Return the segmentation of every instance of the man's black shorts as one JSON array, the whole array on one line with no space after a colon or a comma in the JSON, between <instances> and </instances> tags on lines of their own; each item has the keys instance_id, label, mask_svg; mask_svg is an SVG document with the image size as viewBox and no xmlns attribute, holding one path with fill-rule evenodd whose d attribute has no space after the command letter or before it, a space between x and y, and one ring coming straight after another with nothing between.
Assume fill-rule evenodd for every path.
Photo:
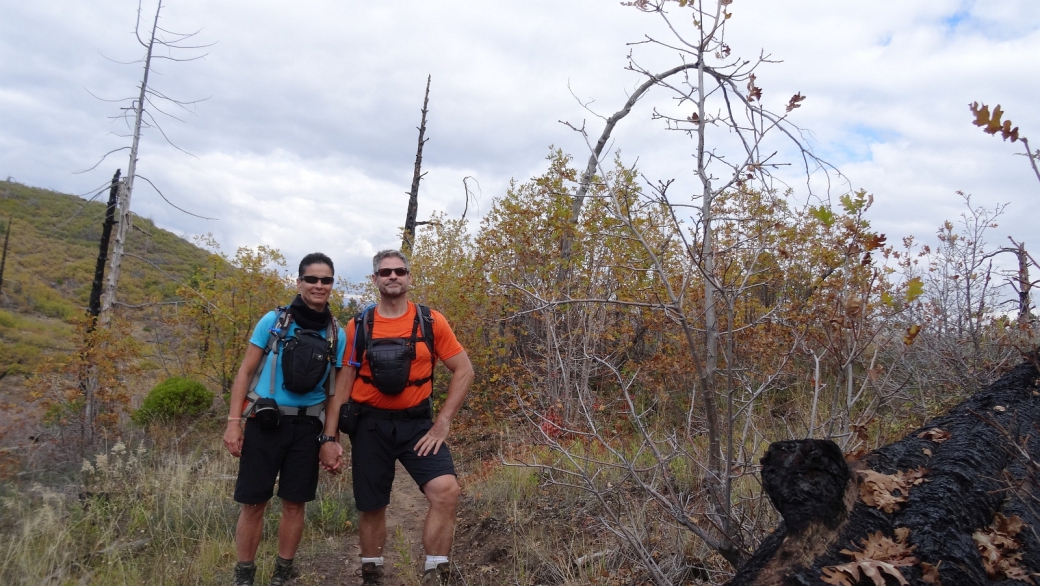
<instances>
[{"instance_id":1,"label":"man's black shorts","mask_svg":"<svg viewBox=\"0 0 1040 586\"><path fill-rule=\"evenodd\" d=\"M278 479L278 496L283 500L300 503L314 501L319 475L319 449L318 436L323 432L323 426L317 417L283 415L279 427L270 431L263 431L254 419L247 420L238 476L233 500L243 504L258 504L266 502L272 497L276 476Z\"/></svg>"},{"instance_id":2,"label":"man's black shorts","mask_svg":"<svg viewBox=\"0 0 1040 586\"><path fill-rule=\"evenodd\" d=\"M442 444L437 454L430 453L420 457L413 448L432 426L431 419L405 419L389 420L363 415L355 433L351 438L351 453L354 496L358 511L375 511L389 505L391 489L395 474L396 460L400 460L420 489L428 482L443 475L456 475L449 448L446 443Z\"/></svg>"}]
</instances>

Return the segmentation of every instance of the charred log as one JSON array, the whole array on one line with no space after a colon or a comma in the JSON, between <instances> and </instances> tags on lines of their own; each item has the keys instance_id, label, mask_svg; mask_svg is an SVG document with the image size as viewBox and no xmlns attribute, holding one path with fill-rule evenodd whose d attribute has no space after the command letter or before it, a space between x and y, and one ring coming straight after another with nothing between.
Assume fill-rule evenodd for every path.
<instances>
[{"instance_id":1,"label":"charred log","mask_svg":"<svg viewBox=\"0 0 1040 586\"><path fill-rule=\"evenodd\" d=\"M834 578L834 568L851 563L851 552L860 552L872 534L898 541L903 536L909 560L878 573L884 583L964 585L1040 583L1040 547L1040 488L1038 480L1040 453L1040 394L1037 367L1026 362L983 391L895 443L876 450L859 461L847 465L836 444L825 440L774 442L762 460L762 486L784 520L728 582L732 586L856 584L878 584L865 574L842 582ZM975 537L988 530L998 517L1022 519L1025 527L1013 537L1015 554L1010 571L1003 575L984 563ZM883 505L873 496L870 478L896 479L898 472L916 480L883 495L888 500Z\"/></svg>"}]
</instances>

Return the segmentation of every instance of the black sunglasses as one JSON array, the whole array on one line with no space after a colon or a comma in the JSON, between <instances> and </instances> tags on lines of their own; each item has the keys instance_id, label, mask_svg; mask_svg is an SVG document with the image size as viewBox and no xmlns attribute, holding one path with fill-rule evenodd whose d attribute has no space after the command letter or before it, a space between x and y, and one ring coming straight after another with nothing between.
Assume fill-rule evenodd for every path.
<instances>
[{"instance_id":1,"label":"black sunglasses","mask_svg":"<svg viewBox=\"0 0 1040 586\"><path fill-rule=\"evenodd\" d=\"M400 277L404 276L410 273L408 268L402 267L395 268L387 268L379 269L376 274L381 277L389 277L393 273Z\"/></svg>"},{"instance_id":2,"label":"black sunglasses","mask_svg":"<svg viewBox=\"0 0 1040 586\"><path fill-rule=\"evenodd\" d=\"M332 285L334 282L334 277L330 276L324 277L320 277L313 275L306 275L299 278L309 284L315 284L320 281L323 285Z\"/></svg>"}]
</instances>

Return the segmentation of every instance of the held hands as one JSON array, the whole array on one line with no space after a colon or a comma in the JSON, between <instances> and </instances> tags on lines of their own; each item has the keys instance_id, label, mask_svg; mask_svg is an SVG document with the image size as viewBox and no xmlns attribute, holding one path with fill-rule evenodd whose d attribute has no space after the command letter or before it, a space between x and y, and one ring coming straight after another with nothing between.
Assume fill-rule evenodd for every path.
<instances>
[{"instance_id":1,"label":"held hands","mask_svg":"<svg viewBox=\"0 0 1040 586\"><path fill-rule=\"evenodd\" d=\"M342 471L343 461L342 463L343 446L337 441L329 441L322 444L320 450L319 457L321 468L334 475L338 474Z\"/></svg>"},{"instance_id":2,"label":"held hands","mask_svg":"<svg viewBox=\"0 0 1040 586\"><path fill-rule=\"evenodd\" d=\"M437 454L440 448L444 443L448 435L451 422L438 418L425 436L422 437L416 445L414 449L419 456L425 456L430 453Z\"/></svg>"},{"instance_id":3,"label":"held hands","mask_svg":"<svg viewBox=\"0 0 1040 586\"><path fill-rule=\"evenodd\" d=\"M244 434L241 424L236 420L229 420L227 428L223 437L223 443L231 455L237 458L241 456Z\"/></svg>"},{"instance_id":4,"label":"held hands","mask_svg":"<svg viewBox=\"0 0 1040 586\"><path fill-rule=\"evenodd\" d=\"M327 442L321 445L319 457L321 467L332 474L338 474L342 468L342 458L343 448L339 442ZM236 421L229 421L223 439L223 443L231 455L237 458L241 456L244 434L242 426Z\"/></svg>"}]
</instances>

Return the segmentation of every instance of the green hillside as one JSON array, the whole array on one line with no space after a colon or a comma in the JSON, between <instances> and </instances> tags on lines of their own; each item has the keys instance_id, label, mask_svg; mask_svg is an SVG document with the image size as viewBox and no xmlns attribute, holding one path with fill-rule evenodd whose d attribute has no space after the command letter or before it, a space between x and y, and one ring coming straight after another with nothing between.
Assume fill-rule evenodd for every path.
<instances>
[{"instance_id":1,"label":"green hillside","mask_svg":"<svg viewBox=\"0 0 1040 586\"><path fill-rule=\"evenodd\" d=\"M0 378L29 372L42 356L54 350L68 350L73 330L68 321L85 312L91 287L107 200L90 202L78 197L2 180L0 184L0 236L5 234L10 223L11 233L0 295ZM117 300L132 305L176 299L177 284L173 279L184 281L210 254L171 233L158 228L149 219L134 217L134 229L129 238Z\"/></svg>"}]
</instances>

